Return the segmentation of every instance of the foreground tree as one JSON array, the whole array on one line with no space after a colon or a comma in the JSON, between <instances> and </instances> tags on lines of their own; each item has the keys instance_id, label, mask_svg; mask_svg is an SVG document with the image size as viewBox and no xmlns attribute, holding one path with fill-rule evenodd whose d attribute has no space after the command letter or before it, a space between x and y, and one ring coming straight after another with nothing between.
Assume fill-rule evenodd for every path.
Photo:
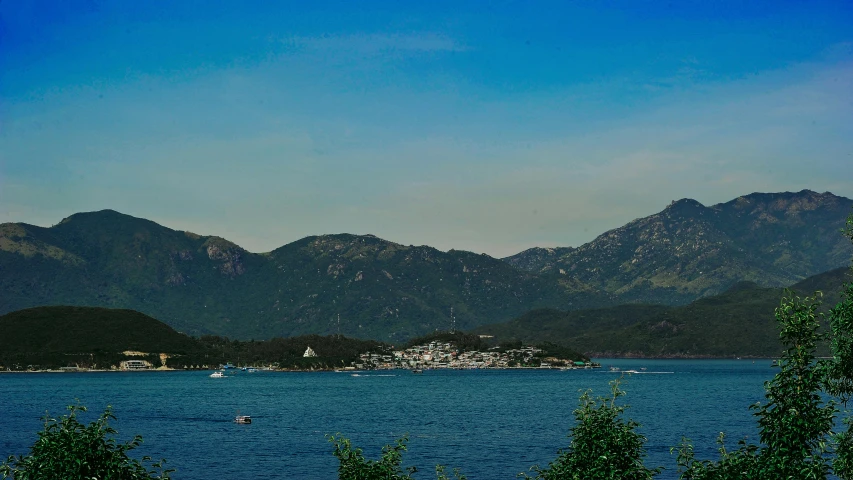
<instances>
[{"instance_id":1,"label":"foreground tree","mask_svg":"<svg viewBox=\"0 0 853 480\"><path fill-rule=\"evenodd\" d=\"M362 449L354 447L349 439L338 433L327 438L334 446L334 455L339 461L338 476L339 480L412 480L411 474L418 470L414 467L402 468L402 454L406 449L407 437L400 438L394 445L387 445L383 448L381 458L377 460L369 460L364 457Z\"/></svg>"},{"instance_id":2,"label":"foreground tree","mask_svg":"<svg viewBox=\"0 0 853 480\"><path fill-rule=\"evenodd\" d=\"M651 479L663 469L659 468L648 469L643 462L645 456L644 445L647 439L637 432L638 423L622 418L626 407L617 404L618 398L626 394L619 387L620 380L611 381L611 396L593 399L587 390L580 398L580 407L573 412L577 423L570 431L570 446L544 469L535 465L532 469L536 474L535 479L550 480L644 480Z\"/></svg>"},{"instance_id":3,"label":"foreground tree","mask_svg":"<svg viewBox=\"0 0 853 480\"><path fill-rule=\"evenodd\" d=\"M25 480L81 480L100 479L123 480L165 480L173 470L163 469L163 461L150 464L150 470L143 464L150 461L150 457L144 457L140 460L128 457L128 452L141 444L142 438L138 436L126 443L119 443L112 437L118 432L108 425L109 420L115 419L110 407L96 420L88 425L81 424L78 419L78 413L87 411L83 405L68 406L69 413L57 419L44 415L44 426L28 456L10 456L0 467L0 474L4 479Z\"/></svg>"},{"instance_id":4,"label":"foreground tree","mask_svg":"<svg viewBox=\"0 0 853 480\"><path fill-rule=\"evenodd\" d=\"M725 450L722 433L719 439L721 456L718 461L696 460L692 446L686 438L677 449L681 480L723 480L747 478L756 480L803 479L825 479L832 475L845 479L853 479L853 431L848 417L846 432L835 433L838 405L847 403L853 394L853 284L846 283L840 303L829 311L829 333L821 333L820 293L802 299L788 291L774 314L781 327L780 339L785 348L781 357L774 365L780 370L765 386L766 403L753 405L758 422L760 445L749 444L742 439L734 452ZM829 340L832 357L818 360L815 353L819 342ZM853 216L850 216L844 234L853 240Z\"/></svg>"},{"instance_id":5,"label":"foreground tree","mask_svg":"<svg viewBox=\"0 0 853 480\"><path fill-rule=\"evenodd\" d=\"M339 460L338 476L339 480L412 480L412 474L417 471L417 467L402 467L402 453L406 451L407 436L405 436L397 440L394 445L386 445L379 460L369 460L364 457L362 449L354 447L349 439L339 433L329 436L328 440L334 445L334 454ZM453 477L449 476L444 465L436 465L436 480L467 480L466 476L457 469L452 470Z\"/></svg>"}]
</instances>

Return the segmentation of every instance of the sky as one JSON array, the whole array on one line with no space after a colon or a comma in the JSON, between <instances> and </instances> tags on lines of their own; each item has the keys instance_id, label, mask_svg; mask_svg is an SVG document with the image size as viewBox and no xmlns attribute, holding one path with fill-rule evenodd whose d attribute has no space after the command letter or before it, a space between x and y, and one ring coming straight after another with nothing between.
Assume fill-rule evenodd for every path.
<instances>
[{"instance_id":1,"label":"sky","mask_svg":"<svg viewBox=\"0 0 853 480\"><path fill-rule=\"evenodd\" d=\"M253 252L266 252L309 235L339 233L372 234L398 243L466 250L502 257L533 247L578 246L630 221L660 211L673 200L690 197L710 206L748 193L811 190L853 197L853 4L849 1L593 1L397 2L135 1L0 1L0 222L24 222L47 227L76 212L112 209L176 229L224 237Z\"/></svg>"}]
</instances>

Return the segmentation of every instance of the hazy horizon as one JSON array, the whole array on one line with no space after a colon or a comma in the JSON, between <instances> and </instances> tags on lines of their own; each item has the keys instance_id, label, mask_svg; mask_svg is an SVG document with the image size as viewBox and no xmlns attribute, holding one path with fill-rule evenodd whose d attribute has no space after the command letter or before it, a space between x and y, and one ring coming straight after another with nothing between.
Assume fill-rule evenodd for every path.
<instances>
[{"instance_id":1,"label":"hazy horizon","mask_svg":"<svg viewBox=\"0 0 853 480\"><path fill-rule=\"evenodd\" d=\"M276 246L269 250L259 251L255 251L248 249L236 242L238 246L252 253L258 254L267 253L271 251L302 239L310 237L330 236L339 235L372 235L386 241L398 244L405 244L392 238L388 238L373 234L369 232L360 233L356 233L340 231L336 232L309 233L300 237L287 241ZM160 225L175 231L182 231L198 235L207 236L218 236L230 241L234 240L222 236L215 232L202 232L194 231L184 228L179 225L166 225L156 222ZM522 252L531 248L549 248L572 247L578 247L584 244L576 245L537 245L520 250L509 254L496 257L492 255L495 258L505 258ZM125 215L146 220L152 220L147 218L137 216L127 212L117 211L114 209L101 209L103 210L84 212L75 212L69 216L77 214L87 214L96 213L106 210L110 210ZM449 250L466 250L459 248L440 248L427 244L414 242L406 245L433 247L445 252ZM69 217L63 217L49 224L37 225L41 227L49 227L57 225ZM798 193L800 192L750 192L752 193L742 195L759 194ZM613 228L593 234L591 241L600 236L606 233ZM659 211L651 212L638 218L646 217L660 212L666 207L664 206ZM834 192L811 192L821 194L830 194L835 195ZM672 202L688 199L686 198L673 200ZM711 207L718 204L708 205L702 204L707 207ZM27 222L9 222L12 223L29 223ZM623 225L619 225L614 227L615 229ZM846 198L843 195L838 197ZM477 253L486 253L484 252L474 252Z\"/></svg>"},{"instance_id":2,"label":"hazy horizon","mask_svg":"<svg viewBox=\"0 0 853 480\"><path fill-rule=\"evenodd\" d=\"M531 247L577 246L630 221L660 211L672 201L689 197L709 206L751 193L811 190L853 198L853 4L841 1L801 2L584 2L502 3L498 5L446 2L415 5L378 2L366 6L335 2L214 4L191 1L173 5L86 1L64 2L0 2L0 221L49 226L74 213L111 209L173 228L224 237L253 252L265 252L307 236L338 233L371 234L394 242L473 251L503 258Z\"/></svg>"}]
</instances>

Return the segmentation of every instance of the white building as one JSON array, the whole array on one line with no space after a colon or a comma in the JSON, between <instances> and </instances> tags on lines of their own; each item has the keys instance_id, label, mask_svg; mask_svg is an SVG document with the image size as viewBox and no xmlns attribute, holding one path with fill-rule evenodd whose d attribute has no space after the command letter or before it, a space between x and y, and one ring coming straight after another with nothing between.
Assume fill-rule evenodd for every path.
<instances>
[{"instance_id":1,"label":"white building","mask_svg":"<svg viewBox=\"0 0 853 480\"><path fill-rule=\"evenodd\" d=\"M126 360L120 362L120 370L146 370L152 368L151 364L147 361L143 360Z\"/></svg>"}]
</instances>

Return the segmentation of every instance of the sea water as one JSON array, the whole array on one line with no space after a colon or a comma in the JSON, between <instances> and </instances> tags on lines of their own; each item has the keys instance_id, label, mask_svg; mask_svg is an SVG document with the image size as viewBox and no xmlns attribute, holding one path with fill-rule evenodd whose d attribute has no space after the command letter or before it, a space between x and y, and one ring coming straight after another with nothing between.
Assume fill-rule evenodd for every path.
<instances>
[{"instance_id":1,"label":"sea water","mask_svg":"<svg viewBox=\"0 0 853 480\"><path fill-rule=\"evenodd\" d=\"M471 480L512 479L535 464L546 465L565 446L580 392L591 388L594 395L609 395L608 383L621 375L608 367L642 372L623 376L624 403L630 405L626 415L642 424L639 431L648 438L646 465L666 467L661 479L677 478L675 458L669 451L685 436L693 441L698 459L716 459L718 432L725 432L732 448L741 437L758 443L756 423L748 406L764 399L763 383L775 373L769 360L602 360L603 368L591 370L429 370L417 375L405 370L347 373L329 372L236 372L221 379L209 378L209 372L169 372L0 374L0 458L26 453L35 440L46 410L56 417L77 400L91 410L82 419L89 422L109 404L118 418L113 423L123 441L142 434L145 443L134 454L166 459L175 479L335 479L337 463L326 435L342 432L369 458L379 458L381 447L406 434L409 440L402 464L418 466L417 479L434 479L436 463L459 469ZM253 417L250 426L232 423L237 412Z\"/></svg>"}]
</instances>

